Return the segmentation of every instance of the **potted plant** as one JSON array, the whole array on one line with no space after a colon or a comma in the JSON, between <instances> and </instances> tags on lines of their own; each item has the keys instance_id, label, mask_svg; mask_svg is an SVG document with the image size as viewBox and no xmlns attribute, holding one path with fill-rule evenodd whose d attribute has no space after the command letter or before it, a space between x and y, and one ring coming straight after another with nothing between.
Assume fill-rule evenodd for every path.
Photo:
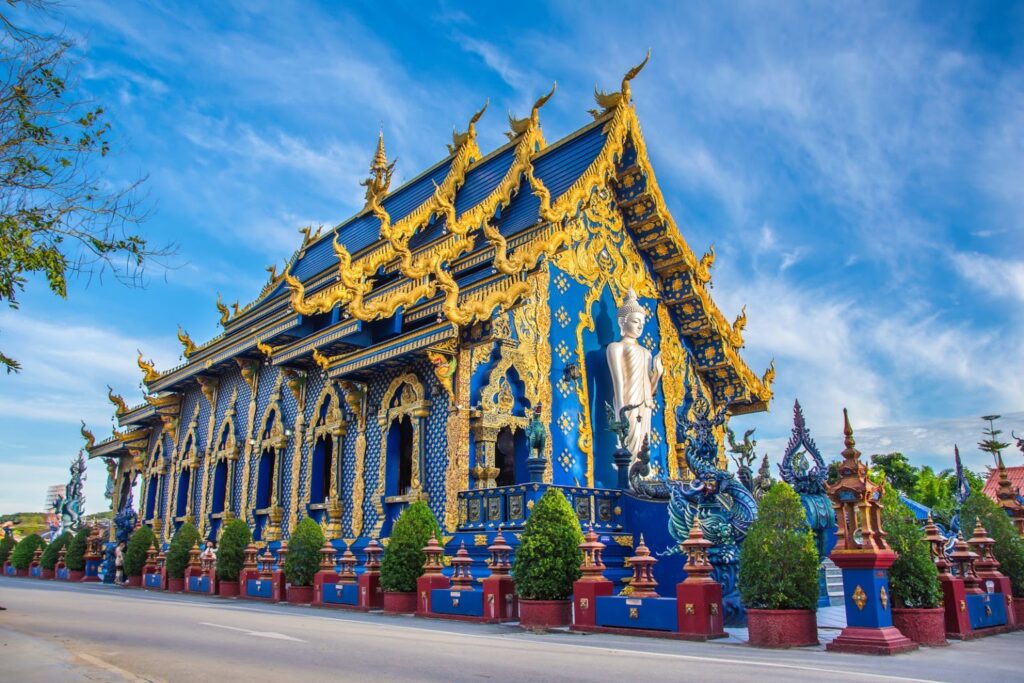
<instances>
[{"instance_id":1,"label":"potted plant","mask_svg":"<svg viewBox=\"0 0 1024 683\"><path fill-rule=\"evenodd\" d=\"M392 614L411 613L416 610L416 585L425 560L423 550L430 538L440 535L440 526L425 501L415 501L406 508L395 522L384 555L380 572L381 586L384 592L384 612Z\"/></svg>"},{"instance_id":2,"label":"potted plant","mask_svg":"<svg viewBox=\"0 0 1024 683\"><path fill-rule=\"evenodd\" d=\"M1018 627L1024 625L1024 539L1019 535L1010 518L998 504L979 491L974 491L966 500L960 512L961 525L967 537L975 520L979 519L995 543L991 553L1000 564L999 571L1010 579L1013 595L1013 603Z\"/></svg>"},{"instance_id":3,"label":"potted plant","mask_svg":"<svg viewBox=\"0 0 1024 683\"><path fill-rule=\"evenodd\" d=\"M929 646L948 646L945 634L944 610L942 606L942 595L938 580L938 573L914 513L902 503L894 487L888 486L883 496L882 527L886 531L889 544L899 557L889 570L889 585L892 608L893 625L906 636L918 644Z\"/></svg>"},{"instance_id":4,"label":"potted plant","mask_svg":"<svg viewBox=\"0 0 1024 683\"><path fill-rule=\"evenodd\" d=\"M243 519L232 519L224 528L217 553L216 566L218 581L218 596L223 597L236 597L239 593L239 578L243 564L245 549L252 540L252 533Z\"/></svg>"},{"instance_id":5,"label":"potted plant","mask_svg":"<svg viewBox=\"0 0 1024 683\"><path fill-rule=\"evenodd\" d=\"M40 558L41 578L46 579L54 579L55 568L60 550L66 546L70 541L72 537L70 532L66 531L46 547Z\"/></svg>"},{"instance_id":6,"label":"potted plant","mask_svg":"<svg viewBox=\"0 0 1024 683\"><path fill-rule=\"evenodd\" d=\"M24 577L29 575L29 569L34 557L35 551L46 546L46 541L36 534L29 534L17 543L11 554L11 565L15 568L17 576Z\"/></svg>"},{"instance_id":7,"label":"potted plant","mask_svg":"<svg viewBox=\"0 0 1024 683\"><path fill-rule=\"evenodd\" d=\"M534 507L527 521L514 557L512 572L518 597L520 624L523 628L537 629L569 625L571 621L571 598L574 582L581 577L580 567L583 557L579 544L584 541L577 517L561 490L552 487L547 489Z\"/></svg>"},{"instance_id":8,"label":"potted plant","mask_svg":"<svg viewBox=\"0 0 1024 683\"><path fill-rule=\"evenodd\" d=\"M799 496L786 482L776 482L760 501L757 519L751 524L741 549L738 585L742 601L747 609L749 644L762 647L794 647L818 644L815 608L818 600L818 571L819 561L813 537Z\"/></svg>"},{"instance_id":9,"label":"potted plant","mask_svg":"<svg viewBox=\"0 0 1024 683\"><path fill-rule=\"evenodd\" d=\"M313 579L319 567L319 552L324 543L324 536L320 526L312 517L305 517L298 524L290 536L284 566L286 598L287 602L293 604L308 604L313 602Z\"/></svg>"},{"instance_id":10,"label":"potted plant","mask_svg":"<svg viewBox=\"0 0 1024 683\"><path fill-rule=\"evenodd\" d=\"M85 562L84 558L88 543L88 540L91 530L87 527L83 525L77 531L68 545L68 549L65 558L65 564L68 570L68 581L76 582L82 580L84 576Z\"/></svg>"},{"instance_id":11,"label":"potted plant","mask_svg":"<svg viewBox=\"0 0 1024 683\"><path fill-rule=\"evenodd\" d=\"M148 552L155 542L155 535L152 529L148 526L143 525L132 534L128 542L123 561L123 570L127 587L141 587L143 570L145 565Z\"/></svg>"},{"instance_id":12,"label":"potted plant","mask_svg":"<svg viewBox=\"0 0 1024 683\"><path fill-rule=\"evenodd\" d=\"M172 592L180 592L184 590L184 575L189 559L189 553L193 546L199 542L199 533L195 526L186 522L179 527L172 538L166 558L167 580L167 591Z\"/></svg>"}]
</instances>

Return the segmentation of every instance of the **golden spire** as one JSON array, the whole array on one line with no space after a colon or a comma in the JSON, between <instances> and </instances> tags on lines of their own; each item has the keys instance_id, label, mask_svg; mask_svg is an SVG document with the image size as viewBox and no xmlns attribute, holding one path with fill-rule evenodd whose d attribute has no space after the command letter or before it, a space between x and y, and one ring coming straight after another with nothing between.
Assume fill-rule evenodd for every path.
<instances>
[{"instance_id":1,"label":"golden spire","mask_svg":"<svg viewBox=\"0 0 1024 683\"><path fill-rule=\"evenodd\" d=\"M373 163L370 168L370 172L376 172L386 170L387 166L387 160L384 142L383 131L381 127L379 134L378 143Z\"/></svg>"},{"instance_id":2,"label":"golden spire","mask_svg":"<svg viewBox=\"0 0 1024 683\"><path fill-rule=\"evenodd\" d=\"M388 165L384 142L383 130L380 129L377 146L373 161L370 167L371 176L359 184L367 188L365 195L366 201L364 210L369 208L372 203L381 199L388 191L397 159Z\"/></svg>"}]
</instances>

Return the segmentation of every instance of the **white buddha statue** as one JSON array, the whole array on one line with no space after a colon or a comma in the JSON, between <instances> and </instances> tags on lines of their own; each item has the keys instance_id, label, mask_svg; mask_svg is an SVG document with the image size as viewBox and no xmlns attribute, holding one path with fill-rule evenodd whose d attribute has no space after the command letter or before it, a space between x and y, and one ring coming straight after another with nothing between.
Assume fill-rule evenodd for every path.
<instances>
[{"instance_id":1,"label":"white buddha statue","mask_svg":"<svg viewBox=\"0 0 1024 683\"><path fill-rule=\"evenodd\" d=\"M657 385L663 373L663 366L660 352L652 358L652 353L638 342L646 321L646 312L638 301L635 291L630 289L616 314L622 339L607 346L607 358L614 390L613 406L617 420L622 406L636 406L627 411L625 416L629 421L629 433L624 447L632 453L635 459L641 448L645 438L650 436L651 430L652 412L655 407L654 398Z\"/></svg>"}]
</instances>

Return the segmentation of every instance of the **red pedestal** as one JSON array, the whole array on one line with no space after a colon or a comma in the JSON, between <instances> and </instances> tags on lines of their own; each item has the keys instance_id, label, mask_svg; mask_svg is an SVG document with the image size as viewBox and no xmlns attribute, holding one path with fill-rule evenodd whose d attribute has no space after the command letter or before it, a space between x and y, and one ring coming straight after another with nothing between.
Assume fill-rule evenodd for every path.
<instances>
[{"instance_id":1,"label":"red pedestal","mask_svg":"<svg viewBox=\"0 0 1024 683\"><path fill-rule=\"evenodd\" d=\"M243 569L239 574L238 589L238 596L244 599L248 599L249 598L247 590L248 588L248 582L250 579L254 580L259 578L259 570L247 570Z\"/></svg>"},{"instance_id":2,"label":"red pedestal","mask_svg":"<svg viewBox=\"0 0 1024 683\"><path fill-rule=\"evenodd\" d=\"M995 591L1002 594L1003 598L1006 602L1007 626L1014 630L1021 627L1012 604L1012 585L1009 577L1000 574L982 576L982 583L987 586L989 582L993 582Z\"/></svg>"},{"instance_id":3,"label":"red pedestal","mask_svg":"<svg viewBox=\"0 0 1024 683\"><path fill-rule=\"evenodd\" d=\"M80 570L68 570L68 582L81 582L84 576L84 571Z\"/></svg>"},{"instance_id":4,"label":"red pedestal","mask_svg":"<svg viewBox=\"0 0 1024 683\"><path fill-rule=\"evenodd\" d=\"M571 624L573 603L569 600L531 600L519 599L520 624L521 628L538 629L567 626Z\"/></svg>"},{"instance_id":5,"label":"red pedestal","mask_svg":"<svg viewBox=\"0 0 1024 683\"><path fill-rule=\"evenodd\" d=\"M314 586L300 586L288 585L286 588L286 599L289 604L312 604L314 595Z\"/></svg>"},{"instance_id":6,"label":"red pedestal","mask_svg":"<svg viewBox=\"0 0 1024 683\"><path fill-rule=\"evenodd\" d=\"M383 609L386 614L407 614L416 612L417 608L417 592L407 592L385 591L383 595Z\"/></svg>"},{"instance_id":7,"label":"red pedestal","mask_svg":"<svg viewBox=\"0 0 1024 683\"><path fill-rule=\"evenodd\" d=\"M272 579L272 602L280 602L287 599L286 586L286 579L282 570L277 570L273 572ZM313 598L310 594L310 600Z\"/></svg>"},{"instance_id":8,"label":"red pedestal","mask_svg":"<svg viewBox=\"0 0 1024 683\"><path fill-rule=\"evenodd\" d=\"M16 569L16 576L19 577L28 577L29 575L29 569Z\"/></svg>"},{"instance_id":9,"label":"red pedestal","mask_svg":"<svg viewBox=\"0 0 1024 683\"><path fill-rule=\"evenodd\" d=\"M428 616L432 613L431 604L432 589L446 589L450 588L450 580L442 574L423 574L417 580L417 588L416 592L417 596L415 611L416 616ZM387 606L387 594L385 594L385 604ZM390 610L385 605L385 609L386 613Z\"/></svg>"},{"instance_id":10,"label":"red pedestal","mask_svg":"<svg viewBox=\"0 0 1024 683\"><path fill-rule=\"evenodd\" d=\"M945 610L941 607L935 608L892 608L894 626L902 633L915 643L932 647L948 646L945 631Z\"/></svg>"},{"instance_id":11,"label":"red pedestal","mask_svg":"<svg viewBox=\"0 0 1024 683\"><path fill-rule=\"evenodd\" d=\"M724 620L721 585L714 581L702 582L691 582L685 581L677 584L677 627L680 635L689 639L702 640L726 637L724 630Z\"/></svg>"},{"instance_id":12,"label":"red pedestal","mask_svg":"<svg viewBox=\"0 0 1024 683\"><path fill-rule=\"evenodd\" d=\"M917 649L918 645L905 636L896 627L874 628L846 627L837 638L827 645L827 649L831 651L864 654L884 655L897 654Z\"/></svg>"},{"instance_id":13,"label":"red pedestal","mask_svg":"<svg viewBox=\"0 0 1024 683\"><path fill-rule=\"evenodd\" d=\"M846 595L847 626L838 637L826 646L829 651L863 654L890 655L915 650L918 646L893 626L887 598L884 602L881 596L888 595L888 570L899 556L891 550L834 550L829 558L843 571L844 591ZM860 586L868 607L863 609L852 605L851 583Z\"/></svg>"},{"instance_id":14,"label":"red pedestal","mask_svg":"<svg viewBox=\"0 0 1024 683\"><path fill-rule=\"evenodd\" d=\"M1014 597L1012 600L1018 630L1019 629L1024 629L1024 597Z\"/></svg>"},{"instance_id":15,"label":"red pedestal","mask_svg":"<svg viewBox=\"0 0 1024 683\"><path fill-rule=\"evenodd\" d=\"M614 593L614 586L612 582L604 578L600 580L579 580L573 583L573 628L580 630L593 630L596 626L596 598L610 596Z\"/></svg>"},{"instance_id":16,"label":"red pedestal","mask_svg":"<svg viewBox=\"0 0 1024 683\"><path fill-rule=\"evenodd\" d=\"M55 575L55 570L51 569L49 570L45 569L41 569L40 574L40 578L46 580L53 580Z\"/></svg>"},{"instance_id":17,"label":"red pedestal","mask_svg":"<svg viewBox=\"0 0 1024 683\"><path fill-rule=\"evenodd\" d=\"M239 594L239 582L235 581L218 581L218 597L228 598L237 597Z\"/></svg>"},{"instance_id":18,"label":"red pedestal","mask_svg":"<svg viewBox=\"0 0 1024 683\"><path fill-rule=\"evenodd\" d=\"M182 592L185 587L185 578L166 578L166 590L173 593Z\"/></svg>"},{"instance_id":19,"label":"red pedestal","mask_svg":"<svg viewBox=\"0 0 1024 683\"><path fill-rule=\"evenodd\" d=\"M940 585L943 595L946 637L956 639L967 639L973 637L973 631L971 627L966 605L966 589L963 581L948 574L940 576Z\"/></svg>"},{"instance_id":20,"label":"red pedestal","mask_svg":"<svg viewBox=\"0 0 1024 683\"><path fill-rule=\"evenodd\" d=\"M325 583L330 584L334 584L338 582L339 576L336 571L328 571L320 570L314 576L313 595L312 606L323 606L323 586Z\"/></svg>"},{"instance_id":21,"label":"red pedestal","mask_svg":"<svg viewBox=\"0 0 1024 683\"><path fill-rule=\"evenodd\" d=\"M517 603L514 580L509 575L491 575L481 581L482 589L484 593L484 621L493 623L508 621L513 621L517 619Z\"/></svg>"},{"instance_id":22,"label":"red pedestal","mask_svg":"<svg viewBox=\"0 0 1024 683\"><path fill-rule=\"evenodd\" d=\"M379 572L373 571L366 571L358 577L358 591L359 597L358 608L364 611L383 608L383 593L380 584L380 577Z\"/></svg>"},{"instance_id":23,"label":"red pedestal","mask_svg":"<svg viewBox=\"0 0 1024 683\"><path fill-rule=\"evenodd\" d=\"M141 576L129 576L126 580L126 586L130 587L137 588L141 586L142 578Z\"/></svg>"},{"instance_id":24,"label":"red pedestal","mask_svg":"<svg viewBox=\"0 0 1024 683\"><path fill-rule=\"evenodd\" d=\"M750 645L769 648L785 648L818 645L816 618L815 610L771 610L747 609L748 627L748 641Z\"/></svg>"}]
</instances>

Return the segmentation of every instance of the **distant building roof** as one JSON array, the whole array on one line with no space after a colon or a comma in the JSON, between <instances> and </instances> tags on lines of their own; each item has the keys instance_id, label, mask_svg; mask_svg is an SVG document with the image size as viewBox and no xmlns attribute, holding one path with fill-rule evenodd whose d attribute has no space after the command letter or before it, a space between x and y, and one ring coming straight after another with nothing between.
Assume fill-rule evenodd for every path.
<instances>
[{"instance_id":1,"label":"distant building roof","mask_svg":"<svg viewBox=\"0 0 1024 683\"><path fill-rule=\"evenodd\" d=\"M1021 491L1024 487L1024 466L1012 466L1004 468L1008 478L1014 491ZM997 492L998 494L1000 476L998 469L992 469L984 486L983 491L985 495L998 502Z\"/></svg>"}]
</instances>

